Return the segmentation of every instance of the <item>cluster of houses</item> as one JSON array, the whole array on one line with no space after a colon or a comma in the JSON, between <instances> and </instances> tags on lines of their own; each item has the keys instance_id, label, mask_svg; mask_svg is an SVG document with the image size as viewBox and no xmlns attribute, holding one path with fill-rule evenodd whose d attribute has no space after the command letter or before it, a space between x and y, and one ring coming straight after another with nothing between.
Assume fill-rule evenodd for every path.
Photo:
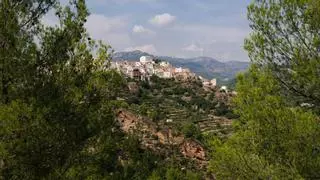
<instances>
[{"instance_id":1,"label":"cluster of houses","mask_svg":"<svg viewBox=\"0 0 320 180\"><path fill-rule=\"evenodd\" d=\"M213 79L210 81L204 78L196 76L197 75L189 70L190 69L178 67L180 68L173 67L170 63L163 61L157 62L152 58L154 57L146 56L142 56L141 58L140 56L140 61L135 62L127 61L122 61L112 62L111 64L111 68L116 70L121 73L131 78L138 80L150 80L151 76L155 75L161 78L168 79L173 78L183 80L194 79L199 78L202 82L204 86L211 87L215 87L216 85L216 79Z\"/></svg>"}]
</instances>

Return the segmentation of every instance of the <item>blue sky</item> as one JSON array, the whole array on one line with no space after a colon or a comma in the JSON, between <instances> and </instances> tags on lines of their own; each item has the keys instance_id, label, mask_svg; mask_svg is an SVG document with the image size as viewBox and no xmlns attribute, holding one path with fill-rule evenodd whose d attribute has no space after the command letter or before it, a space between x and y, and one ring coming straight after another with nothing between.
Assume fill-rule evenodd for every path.
<instances>
[{"instance_id":1,"label":"blue sky","mask_svg":"<svg viewBox=\"0 0 320 180\"><path fill-rule=\"evenodd\" d=\"M250 31L246 17L246 7L252 0L88 0L87 4L91 13L88 19L87 27L90 34L96 39L100 39L109 44L117 51L142 50L157 55L164 55L182 57L209 56L222 61L235 60L240 61L244 61L248 60L247 54L243 49L243 41Z\"/></svg>"}]
</instances>

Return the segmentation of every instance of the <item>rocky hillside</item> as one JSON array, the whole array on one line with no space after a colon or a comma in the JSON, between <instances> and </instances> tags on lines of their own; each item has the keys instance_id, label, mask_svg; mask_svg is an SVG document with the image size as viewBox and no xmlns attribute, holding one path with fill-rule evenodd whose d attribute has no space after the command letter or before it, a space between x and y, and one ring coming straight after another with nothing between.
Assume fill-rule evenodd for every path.
<instances>
[{"instance_id":1,"label":"rocky hillside","mask_svg":"<svg viewBox=\"0 0 320 180\"><path fill-rule=\"evenodd\" d=\"M204 88L201 82L194 80L182 81L171 79L161 79L156 76L152 76L149 82L145 81L136 81L131 79L127 79L127 93L122 97L128 105L127 110L134 114L148 118L150 122L154 123L158 127L168 127L184 134L185 136L194 138L200 141L202 140L203 135L212 134L224 137L229 134L232 120L230 120L236 118L229 106L230 99L233 95L231 93L221 92L215 88Z\"/></svg>"},{"instance_id":2,"label":"rocky hillside","mask_svg":"<svg viewBox=\"0 0 320 180\"><path fill-rule=\"evenodd\" d=\"M157 162L164 164L172 164L180 169L198 172L201 177L211 179L210 175L206 174L208 165L209 153L209 145L208 140L212 137L226 139L232 132L232 122L237 116L233 114L230 104L233 94L222 91L214 87L204 87L200 80L196 79L187 79L183 80L175 79L163 79L152 75L149 81L140 81L125 76L122 91L116 98L120 102L114 110L117 124L121 131L125 133L128 138L132 136L138 139L140 147L145 152L150 152L158 158ZM129 163L130 155L124 152L119 158L123 164Z\"/></svg>"},{"instance_id":3,"label":"rocky hillside","mask_svg":"<svg viewBox=\"0 0 320 180\"><path fill-rule=\"evenodd\" d=\"M203 168L207 165L208 161L205 149L203 145L198 141L194 139L190 138L185 138L184 136L165 126L161 126L161 127L144 117L138 116L124 109L120 109L117 113L117 119L122 130L127 133L133 134L140 137L142 146L150 149L158 153L164 154L169 157L173 150L175 149L181 154L179 155L184 157L196 163L198 168Z\"/></svg>"}]
</instances>

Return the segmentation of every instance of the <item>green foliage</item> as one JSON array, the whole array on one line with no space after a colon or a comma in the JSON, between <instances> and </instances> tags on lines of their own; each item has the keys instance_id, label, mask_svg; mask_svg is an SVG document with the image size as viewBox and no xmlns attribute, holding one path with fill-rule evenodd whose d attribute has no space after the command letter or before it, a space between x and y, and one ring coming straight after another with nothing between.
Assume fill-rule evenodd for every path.
<instances>
[{"instance_id":1,"label":"green foliage","mask_svg":"<svg viewBox=\"0 0 320 180\"><path fill-rule=\"evenodd\" d=\"M140 115L147 117L160 125L164 124L176 130L181 131L186 123L187 124L194 123L195 125L204 119L207 120L214 114L215 107L219 100L215 96L215 91L208 91L204 90L200 81L177 81L173 79L163 79L156 76L152 76L149 81L134 82L140 87L138 93L127 92L130 94L124 96L130 106L131 110ZM226 112L220 115L226 115L231 118L235 118L229 106L225 105ZM201 140L201 136L195 135L197 139ZM168 123L166 121L167 119L173 121ZM200 129L198 133L200 134Z\"/></svg>"},{"instance_id":2,"label":"green foliage","mask_svg":"<svg viewBox=\"0 0 320 180\"><path fill-rule=\"evenodd\" d=\"M283 94L289 97L288 100L294 104L308 103L313 104L313 108L319 112L320 102L320 81L319 77L320 59L319 49L320 45L320 37L319 33L320 29L319 23L320 13L318 0L299 0L291 1L287 0L281 1L263 0L261 1L254 1L248 8L248 17L251 22L251 27L253 31L249 39L246 40L245 47L249 54L249 56L253 62L262 66L266 66L272 70L272 74L282 86L281 90Z\"/></svg>"},{"instance_id":3,"label":"green foliage","mask_svg":"<svg viewBox=\"0 0 320 180\"><path fill-rule=\"evenodd\" d=\"M116 72L107 70L112 51L109 46L96 42L89 37L84 27L88 13L84 0L72 1L65 8L51 0L13 1L5 0L0 2L1 27L0 32L1 43L0 58L0 179L122 179L136 176L143 178L149 177L147 172L155 167L153 161L159 158L146 151L139 149L140 143L135 139L126 139L123 133L117 128L114 116L114 110L128 105L116 100L125 84L124 79ZM54 27L44 27L38 20L50 9L54 10L61 23ZM131 158L132 164L123 165L119 162L119 151Z\"/></svg>"},{"instance_id":4,"label":"green foliage","mask_svg":"<svg viewBox=\"0 0 320 180\"><path fill-rule=\"evenodd\" d=\"M191 172L183 173L171 169L165 165L165 158L151 151L141 148L141 143L137 137L125 135L119 128L114 113L118 108L127 108L132 105L129 100L125 101L117 99L126 95L126 80L118 73L108 69L113 51L110 46L92 40L86 31L84 25L89 14L84 0L70 0L69 5L63 7L54 0L23 0L19 1L3 0L0 4L0 101L0 179L145 179L158 175L169 178L182 177L186 174L193 179L198 176ZM141 114L145 115L154 120L165 119L165 113L157 110L162 108L151 108L145 101L161 102L150 97L150 83L144 83L137 97L131 99ZM39 20L51 9L59 19L59 24L53 27L44 26ZM161 82L160 86L167 84L161 80L152 78L156 81ZM167 83L175 84L174 80Z\"/></svg>"},{"instance_id":5,"label":"green foliage","mask_svg":"<svg viewBox=\"0 0 320 180\"><path fill-rule=\"evenodd\" d=\"M233 178L237 177L241 179L270 179L281 179L285 178L294 179L307 178L307 179L319 177L320 161L320 153L318 150L320 146L320 124L315 115L298 107L292 107L287 105L285 100L281 95L280 90L281 86L276 81L268 70L263 71L253 67L247 75L239 75L237 89L238 95L235 99L236 108L236 112L240 115L240 119L236 121L235 126L236 132L225 143L219 142L215 143L213 157L214 161L211 162L212 171L216 174L218 178Z\"/></svg>"},{"instance_id":6,"label":"green foliage","mask_svg":"<svg viewBox=\"0 0 320 180\"><path fill-rule=\"evenodd\" d=\"M194 138L200 140L202 139L201 131L200 130L195 124L191 123L187 123L183 126L182 131L183 132L185 137L188 138Z\"/></svg>"},{"instance_id":7,"label":"green foliage","mask_svg":"<svg viewBox=\"0 0 320 180\"><path fill-rule=\"evenodd\" d=\"M320 43L319 28L319 1L313 0L279 1L263 0L253 2L248 8L248 15L253 31L250 38L246 40L245 45L253 64L249 72L238 77L237 82L237 96L234 100L236 107L235 111L240 117L234 124L235 133L225 142L218 140L212 141L213 151L213 159L210 164L211 169L220 179L318 179L320 175L320 142L319 105L320 101L319 80L319 47ZM301 103L307 103L313 108L309 109L301 107Z\"/></svg>"},{"instance_id":8,"label":"green foliage","mask_svg":"<svg viewBox=\"0 0 320 180\"><path fill-rule=\"evenodd\" d=\"M230 106L226 105L223 101L222 103L219 103L216 108L215 111L215 115L218 116L225 116L226 118L233 119L237 119L239 116L233 112L233 110Z\"/></svg>"},{"instance_id":9,"label":"green foliage","mask_svg":"<svg viewBox=\"0 0 320 180\"><path fill-rule=\"evenodd\" d=\"M196 105L197 105L197 107L202 109L206 111L207 111L214 108L213 103L213 102L207 100L203 97L198 96L194 96L191 101L190 103Z\"/></svg>"},{"instance_id":10,"label":"green foliage","mask_svg":"<svg viewBox=\"0 0 320 180\"><path fill-rule=\"evenodd\" d=\"M150 108L149 104L143 103L138 107L138 113L142 115L146 116L152 120L155 121L161 120L165 119L165 115L164 113L160 111L159 107L157 106L153 109L154 108Z\"/></svg>"},{"instance_id":11,"label":"green foliage","mask_svg":"<svg viewBox=\"0 0 320 180\"><path fill-rule=\"evenodd\" d=\"M200 180L201 178L202 177L198 174L194 172L190 171L183 171L178 169L174 167L172 167L168 166L170 167L166 167L161 170L155 171L152 174L148 179L149 180L158 180L162 179L171 180Z\"/></svg>"},{"instance_id":12,"label":"green foliage","mask_svg":"<svg viewBox=\"0 0 320 180\"><path fill-rule=\"evenodd\" d=\"M167 180L170 180L183 179L184 175L179 170L174 168L171 168L167 170L166 175L167 176L165 176Z\"/></svg>"}]
</instances>

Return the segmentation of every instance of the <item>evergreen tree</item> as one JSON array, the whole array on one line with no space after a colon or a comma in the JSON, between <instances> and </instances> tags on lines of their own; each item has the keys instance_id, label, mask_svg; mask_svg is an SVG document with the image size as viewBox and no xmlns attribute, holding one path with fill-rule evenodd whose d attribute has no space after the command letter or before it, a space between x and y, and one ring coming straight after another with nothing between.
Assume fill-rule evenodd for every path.
<instances>
[{"instance_id":1,"label":"evergreen tree","mask_svg":"<svg viewBox=\"0 0 320 180\"><path fill-rule=\"evenodd\" d=\"M318 0L297 0L293 1L285 0L258 0L251 4L248 8L248 18L253 31L249 38L245 41L245 47L249 54L251 61L262 66L268 66L272 71L273 75L282 86L281 90L284 95L288 96L291 103L299 105L303 103L307 103L313 106L315 110L319 111L320 105L320 75L319 71L320 65L320 28L319 24L320 12Z\"/></svg>"},{"instance_id":2,"label":"evergreen tree","mask_svg":"<svg viewBox=\"0 0 320 180\"><path fill-rule=\"evenodd\" d=\"M320 42L319 15L319 1L313 0L298 0L294 1L280 0L256 0L248 8L248 15L253 31L250 38L246 40L245 45L252 62L252 66L248 73L239 76L237 82L237 90L238 94L234 101L236 112L240 117L234 124L234 134L224 142L217 140L212 141L213 145L213 157L209 167L218 178L245 179L318 179L320 175L320 140L319 132L320 128L319 117L319 72L320 68L319 49ZM314 108L309 109L301 106L303 102Z\"/></svg>"},{"instance_id":3,"label":"evergreen tree","mask_svg":"<svg viewBox=\"0 0 320 180\"><path fill-rule=\"evenodd\" d=\"M213 157L211 163L211 170L216 174L218 178L261 179L297 179L301 178L312 179L319 177L320 163L320 140L319 136L320 126L318 118L314 113L305 110L299 107L288 106L285 100L280 93L281 86L273 77L269 70L264 71L253 67L248 74L239 76L238 81L237 90L239 94L235 100L236 108L236 113L241 116L234 124L235 132L225 143L215 139L213 147Z\"/></svg>"},{"instance_id":4,"label":"evergreen tree","mask_svg":"<svg viewBox=\"0 0 320 180\"><path fill-rule=\"evenodd\" d=\"M141 148L141 144L138 138L125 135L118 126L114 112L118 108L127 106L125 102L116 100L126 87L124 78L116 72L108 69L111 58L112 50L110 46L92 40L84 27L89 13L84 0L71 0L67 6L61 6L56 0L0 0L0 7L0 148L0 179L146 179L159 169L164 169L158 176L165 177L167 170L162 157L149 150ZM40 20L48 11L52 11L59 18L59 23L52 27L43 25ZM150 111L148 115L155 117L154 111ZM196 174L188 173L192 176L197 176Z\"/></svg>"},{"instance_id":5,"label":"evergreen tree","mask_svg":"<svg viewBox=\"0 0 320 180\"><path fill-rule=\"evenodd\" d=\"M54 179L100 177L110 176L110 172L122 171L116 161L123 137L122 133L116 128L112 110L120 105L115 99L122 86L122 77L117 73L104 70L107 66L106 60L110 60L110 47L94 41L87 35L84 25L89 14L84 0L70 1L70 6L62 7L56 2L48 0L23 0L19 1L3 0L0 4L0 16L1 20L0 36L1 40L0 61L1 82L0 87L0 170L1 178L8 179L44 179L49 178ZM56 27L44 27L39 20L51 9L56 12L60 22Z\"/></svg>"}]
</instances>

